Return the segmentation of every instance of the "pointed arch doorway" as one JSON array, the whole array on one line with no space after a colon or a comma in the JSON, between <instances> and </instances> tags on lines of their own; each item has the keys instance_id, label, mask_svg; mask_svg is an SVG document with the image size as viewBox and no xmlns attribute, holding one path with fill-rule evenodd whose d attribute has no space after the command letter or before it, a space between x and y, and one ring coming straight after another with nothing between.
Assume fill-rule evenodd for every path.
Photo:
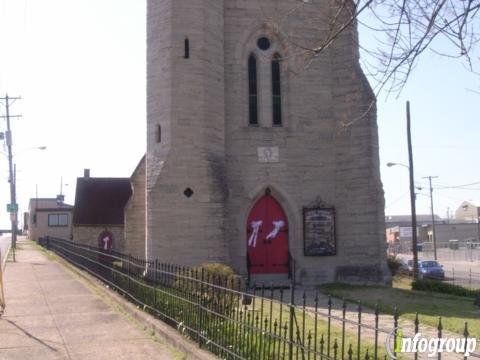
<instances>
[{"instance_id":1,"label":"pointed arch doorway","mask_svg":"<svg viewBox=\"0 0 480 360\"><path fill-rule=\"evenodd\" d=\"M267 191L265 195L258 199L251 210L247 219L247 254L249 273L253 275L272 274L283 274L288 275L289 271L288 221L286 214L279 202Z\"/></svg>"}]
</instances>

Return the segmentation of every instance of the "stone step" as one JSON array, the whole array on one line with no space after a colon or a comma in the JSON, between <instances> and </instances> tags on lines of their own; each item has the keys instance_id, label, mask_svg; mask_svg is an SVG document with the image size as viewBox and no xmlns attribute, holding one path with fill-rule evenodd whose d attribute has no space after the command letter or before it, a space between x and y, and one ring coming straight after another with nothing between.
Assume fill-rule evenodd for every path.
<instances>
[{"instance_id":1,"label":"stone step","mask_svg":"<svg viewBox=\"0 0 480 360\"><path fill-rule=\"evenodd\" d=\"M291 284L291 280L289 279L288 274L251 274L250 277L249 287L261 288L263 285L267 288L289 288Z\"/></svg>"}]
</instances>

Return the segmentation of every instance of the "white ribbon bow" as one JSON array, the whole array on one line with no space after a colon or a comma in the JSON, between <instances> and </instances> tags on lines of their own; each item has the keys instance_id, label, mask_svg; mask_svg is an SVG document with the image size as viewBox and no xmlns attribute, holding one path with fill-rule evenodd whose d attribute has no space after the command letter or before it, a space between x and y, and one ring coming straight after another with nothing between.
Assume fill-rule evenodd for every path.
<instances>
[{"instance_id":1,"label":"white ribbon bow","mask_svg":"<svg viewBox=\"0 0 480 360\"><path fill-rule=\"evenodd\" d=\"M263 222L264 221L258 220L260 221L252 221L251 224L252 229L252 233L248 241L248 246L252 247L256 247L257 237L258 237L258 233Z\"/></svg>"},{"instance_id":2,"label":"white ribbon bow","mask_svg":"<svg viewBox=\"0 0 480 360\"><path fill-rule=\"evenodd\" d=\"M104 237L102 240L104 243L104 250L108 250L108 246L110 239L110 237L108 236Z\"/></svg>"},{"instance_id":3,"label":"white ribbon bow","mask_svg":"<svg viewBox=\"0 0 480 360\"><path fill-rule=\"evenodd\" d=\"M278 234L280 230L285 224L285 222L281 220L277 221L273 221L272 224L274 225L274 229L267 235L266 239L269 240L273 240Z\"/></svg>"}]
</instances>

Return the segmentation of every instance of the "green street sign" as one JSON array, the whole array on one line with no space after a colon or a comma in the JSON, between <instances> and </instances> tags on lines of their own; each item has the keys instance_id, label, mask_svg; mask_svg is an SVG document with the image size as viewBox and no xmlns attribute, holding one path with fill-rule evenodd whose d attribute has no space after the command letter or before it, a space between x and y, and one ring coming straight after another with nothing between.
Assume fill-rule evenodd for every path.
<instances>
[{"instance_id":1,"label":"green street sign","mask_svg":"<svg viewBox=\"0 0 480 360\"><path fill-rule=\"evenodd\" d=\"M7 212L11 213L15 213L18 212L18 204L7 204Z\"/></svg>"}]
</instances>

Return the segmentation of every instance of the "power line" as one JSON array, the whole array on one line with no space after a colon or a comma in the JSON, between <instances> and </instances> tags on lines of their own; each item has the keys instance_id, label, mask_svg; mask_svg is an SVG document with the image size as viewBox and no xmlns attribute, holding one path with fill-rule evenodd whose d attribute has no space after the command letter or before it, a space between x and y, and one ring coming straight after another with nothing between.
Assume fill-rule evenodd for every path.
<instances>
[{"instance_id":1,"label":"power line","mask_svg":"<svg viewBox=\"0 0 480 360\"><path fill-rule=\"evenodd\" d=\"M409 194L409 191L408 191L404 193L400 196L388 204L385 205L385 208L388 208L395 204L402 199L408 194Z\"/></svg>"},{"instance_id":2,"label":"power line","mask_svg":"<svg viewBox=\"0 0 480 360\"><path fill-rule=\"evenodd\" d=\"M480 181L479 181L471 183L459 185L447 186L435 187L435 189L452 189L466 187L474 185L476 185L480 184Z\"/></svg>"}]
</instances>

